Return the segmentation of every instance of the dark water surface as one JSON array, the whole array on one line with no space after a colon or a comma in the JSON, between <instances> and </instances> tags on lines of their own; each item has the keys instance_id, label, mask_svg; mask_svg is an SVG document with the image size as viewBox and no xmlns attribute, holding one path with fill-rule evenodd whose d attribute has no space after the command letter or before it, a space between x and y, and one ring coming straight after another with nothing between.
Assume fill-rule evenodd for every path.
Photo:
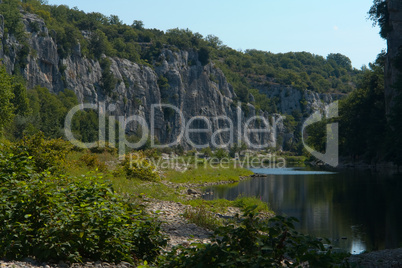
<instances>
[{"instance_id":1,"label":"dark water surface","mask_svg":"<svg viewBox=\"0 0 402 268\"><path fill-rule=\"evenodd\" d=\"M297 217L300 222L297 227L299 231L319 237L329 238L334 246L347 250L353 254L357 254L367 250L369 251L390 248L402 247L402 175L387 175L366 171L359 171L329 172L313 170L308 168L286 168L284 169L252 169L254 173L270 174L266 177L256 178L241 182L234 186L221 186L208 188L214 192L214 196L206 196L206 198L224 198L232 200L240 195L260 197L264 201L278 214Z\"/></svg>"}]
</instances>

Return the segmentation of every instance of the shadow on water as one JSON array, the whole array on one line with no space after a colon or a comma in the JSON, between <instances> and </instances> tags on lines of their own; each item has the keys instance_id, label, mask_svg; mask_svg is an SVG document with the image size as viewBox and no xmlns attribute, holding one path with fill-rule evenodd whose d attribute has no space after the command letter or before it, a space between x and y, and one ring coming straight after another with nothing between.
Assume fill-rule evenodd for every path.
<instances>
[{"instance_id":1,"label":"shadow on water","mask_svg":"<svg viewBox=\"0 0 402 268\"><path fill-rule=\"evenodd\" d=\"M237 185L213 187L206 190L214 192L214 195L205 197L206 199L221 198L232 200L240 195L260 197L266 203L278 214L297 217L300 221L297 228L301 232L319 237L329 238L334 246L347 250L353 254L357 254L366 251L402 247L402 175L384 175L368 171L350 170L337 173L313 170L308 168L298 169L253 169L254 173L269 174L264 177L256 178L241 182Z\"/></svg>"}]
</instances>

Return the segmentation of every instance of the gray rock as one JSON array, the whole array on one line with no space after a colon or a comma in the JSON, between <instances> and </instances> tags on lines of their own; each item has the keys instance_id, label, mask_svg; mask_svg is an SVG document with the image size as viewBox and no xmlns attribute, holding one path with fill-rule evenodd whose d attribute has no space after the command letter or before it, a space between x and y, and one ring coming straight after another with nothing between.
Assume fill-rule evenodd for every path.
<instances>
[{"instance_id":1,"label":"gray rock","mask_svg":"<svg viewBox=\"0 0 402 268\"><path fill-rule=\"evenodd\" d=\"M43 20L34 14L23 13L23 20L28 36L29 43L34 53L28 56L28 62L22 73L27 80L28 87L32 88L37 85L48 88L52 92L59 92L66 88L73 90L81 103L105 103L106 109L110 103L115 105L114 115L128 117L134 115L143 117L150 126L153 105L167 102L176 107L183 113L182 119L177 112L168 113L160 107L154 108L154 135L161 144L168 144L177 140L185 149L190 149L194 144L212 146L212 139L218 144L226 144L230 141L244 140L244 130L247 121L254 116L258 115L266 119L270 124L267 133L255 132L249 134L249 141L256 145L265 144L270 147L275 147L279 137L283 137L281 146L294 136L284 127L281 114L270 114L256 110L252 104L247 104L247 111L242 111L234 100L236 96L233 88L228 82L222 71L212 63L203 66L198 60L198 54L194 51L174 51L164 48L159 57L162 61L153 68L119 58L108 58L111 62L111 71L118 81L109 96L104 94L101 87L102 70L99 61L86 58L81 53L80 45L76 46L68 57L61 59L57 52L57 44L50 34ZM333 100L334 96L298 90L281 86L273 86L269 88L258 88L269 97L280 97L279 112L289 114L295 110L301 110L300 101L304 98L307 104L305 108L308 112L322 108L324 104ZM191 142L184 138L179 139L181 131L194 116L205 116L212 130L207 133L196 133L191 136ZM22 45L11 35L4 43L8 48L8 54L3 56L3 62L10 73L15 70L18 52ZM162 76L168 78L169 90L158 88L158 78ZM127 127L126 134L137 134L140 129L139 124L135 122ZM193 121L191 128L205 129L205 122ZM267 126L255 120L250 122L249 128L261 128ZM91 36L91 32L82 32L86 39ZM232 126L232 131L217 131ZM0 35L2 32L2 25L0 16ZM275 127L271 124L272 120L277 122ZM4 53L1 46L0 53ZM196 63L189 66L189 62ZM231 124L225 118L229 119Z\"/></svg>"},{"instance_id":2,"label":"gray rock","mask_svg":"<svg viewBox=\"0 0 402 268\"><path fill-rule=\"evenodd\" d=\"M196 191L191 189L190 189L188 189L187 192L187 194L192 195L201 194Z\"/></svg>"}]
</instances>

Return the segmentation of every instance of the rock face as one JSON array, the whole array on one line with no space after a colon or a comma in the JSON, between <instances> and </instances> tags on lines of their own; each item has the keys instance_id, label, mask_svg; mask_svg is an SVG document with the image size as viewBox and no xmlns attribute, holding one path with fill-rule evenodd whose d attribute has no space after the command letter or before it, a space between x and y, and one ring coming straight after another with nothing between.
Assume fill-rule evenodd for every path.
<instances>
[{"instance_id":1,"label":"rock face","mask_svg":"<svg viewBox=\"0 0 402 268\"><path fill-rule=\"evenodd\" d=\"M389 115L393 106L394 97L398 94L393 87L398 78L401 74L394 65L393 61L398 54L402 45L402 2L399 0L388 0L388 6L389 18L390 26L392 26L392 30L388 33L387 40L387 44L388 48L386 61L385 72L386 75L385 80L385 90L386 112Z\"/></svg>"},{"instance_id":2,"label":"rock face","mask_svg":"<svg viewBox=\"0 0 402 268\"><path fill-rule=\"evenodd\" d=\"M43 20L32 14L23 14L23 20L28 36L31 51L26 60L26 66L22 66L22 73L27 80L28 89L40 85L56 93L67 88L73 90L81 103L105 104L99 106L100 112L107 112L108 114L127 118L135 115L145 119L147 126L139 127L139 122L135 121L127 125L126 132L141 136L143 130L148 128L161 144L167 144L177 142L187 148L197 145L211 145L212 141L219 145L244 139L246 125L250 129L267 128L268 132L250 132L247 136L249 141L255 144L265 144L274 147L279 136L285 137L289 136L279 114L269 114L256 110L252 104L246 104L247 111L242 111L239 104L235 101L236 95L233 88L227 81L222 71L210 63L204 66L199 62L197 51L188 51L163 49L160 57L161 61L152 68L119 58L108 58L111 63L110 70L118 82L109 94L105 94L101 85L102 69L99 61L86 58L82 54L79 44L74 50L72 54L65 58L60 58L57 52L57 44L50 35ZM307 113L322 107L333 100L332 96L307 91L303 92L295 89L279 87L262 90L270 97L278 97L280 101L280 112L289 114L295 109L301 110L301 100L305 101L304 105ZM5 46L0 48L0 54L9 73L20 67L17 63L18 52L23 46L11 35L2 41ZM199 133L187 132L182 135L186 126L192 129L205 129ZM167 81L168 86L157 85L160 79ZM0 17L0 37L3 32L2 17ZM174 108L165 108L166 104L171 104ZM258 120L247 121L258 115ZM286 143L286 139L279 139Z\"/></svg>"},{"instance_id":3,"label":"rock face","mask_svg":"<svg viewBox=\"0 0 402 268\"><path fill-rule=\"evenodd\" d=\"M272 85L268 86L256 86L260 92L266 94L269 98L273 98L277 97L279 101L277 105L278 111L282 114L291 114L295 110L302 112L306 114L311 114L315 111L320 109L324 109L325 105L326 105L343 97L343 95L339 94L335 94L319 93L308 90L301 90L286 86L278 85Z\"/></svg>"}]
</instances>

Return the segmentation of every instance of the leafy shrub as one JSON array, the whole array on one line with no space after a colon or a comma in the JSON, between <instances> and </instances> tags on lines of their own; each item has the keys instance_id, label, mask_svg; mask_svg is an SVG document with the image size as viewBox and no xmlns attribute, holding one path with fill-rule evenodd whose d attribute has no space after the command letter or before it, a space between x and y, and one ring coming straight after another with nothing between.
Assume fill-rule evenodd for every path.
<instances>
[{"instance_id":1,"label":"leafy shrub","mask_svg":"<svg viewBox=\"0 0 402 268\"><path fill-rule=\"evenodd\" d=\"M87 153L87 154L82 155L79 160L85 164L87 166L91 168L96 168L101 171L106 171L107 169L107 165L106 167L105 163L101 162L96 154Z\"/></svg>"},{"instance_id":2,"label":"leafy shrub","mask_svg":"<svg viewBox=\"0 0 402 268\"><path fill-rule=\"evenodd\" d=\"M256 197L239 196L234 200L233 201L233 206L243 209L246 209L247 207L256 206L255 210L258 212L270 212L272 211L269 207L267 203L262 201L260 198Z\"/></svg>"},{"instance_id":3,"label":"leafy shrub","mask_svg":"<svg viewBox=\"0 0 402 268\"><path fill-rule=\"evenodd\" d=\"M16 155L5 150L2 152L0 152L0 184L6 183L17 179L20 180L26 180L31 179L34 175L33 168L35 164L31 157L25 154Z\"/></svg>"},{"instance_id":4,"label":"leafy shrub","mask_svg":"<svg viewBox=\"0 0 402 268\"><path fill-rule=\"evenodd\" d=\"M60 171L62 167L65 162L65 157L67 153L71 151L73 146L69 143L61 139L45 140L42 131L32 136L26 137L17 144L15 150L16 154L26 154L32 157L34 162L34 166L35 171L40 172L47 170L53 172Z\"/></svg>"},{"instance_id":5,"label":"leafy shrub","mask_svg":"<svg viewBox=\"0 0 402 268\"><path fill-rule=\"evenodd\" d=\"M212 151L210 147L205 147L207 148L203 148L201 151L201 153L203 153L205 157L211 157L213 155Z\"/></svg>"},{"instance_id":6,"label":"leafy shrub","mask_svg":"<svg viewBox=\"0 0 402 268\"><path fill-rule=\"evenodd\" d=\"M160 159L161 155L161 150L154 148L150 149L143 150L143 152L144 156L150 159L152 159L156 160Z\"/></svg>"},{"instance_id":7,"label":"leafy shrub","mask_svg":"<svg viewBox=\"0 0 402 268\"><path fill-rule=\"evenodd\" d=\"M300 234L295 231L293 226L294 218L286 218L279 216L266 220L259 219L253 211L254 208L249 208L245 213L243 219L238 219L241 221L239 227L233 224L217 228L213 235L211 244L193 243L190 247L176 246L172 251L165 255L159 257L159 267L285 267L299 267L302 263L306 264L306 261L312 267L332 267L333 264L341 262L341 260L334 256L330 251L326 251L322 243L316 239Z\"/></svg>"},{"instance_id":8,"label":"leafy shrub","mask_svg":"<svg viewBox=\"0 0 402 268\"><path fill-rule=\"evenodd\" d=\"M144 153L140 151L140 152L133 153L127 156L126 157L122 164L123 165L123 169L125 173L127 178L136 178L145 181L155 181L159 180L159 176L153 163L147 158L146 158Z\"/></svg>"},{"instance_id":9,"label":"leafy shrub","mask_svg":"<svg viewBox=\"0 0 402 268\"><path fill-rule=\"evenodd\" d=\"M219 159L223 159L228 157L228 154L226 150L221 148L220 148L216 150L214 154L214 158L215 157Z\"/></svg>"},{"instance_id":10,"label":"leafy shrub","mask_svg":"<svg viewBox=\"0 0 402 268\"><path fill-rule=\"evenodd\" d=\"M90 148L91 153L99 153L97 154L104 153L109 153L113 155L116 155L117 153L117 148L116 148L107 142L102 142L98 141L97 144L97 146Z\"/></svg>"},{"instance_id":11,"label":"leafy shrub","mask_svg":"<svg viewBox=\"0 0 402 268\"><path fill-rule=\"evenodd\" d=\"M31 157L8 155L1 154L0 166L8 169L1 169L0 196L0 258L17 259L33 256L42 261L52 261L64 260L79 262L86 260L98 260L114 262L124 261L133 262L140 260L152 260L159 254L160 248L166 244L166 240L160 233L160 224L153 218L143 213L141 208L125 201L114 192L110 185L96 176L79 178L55 177L49 173L36 174L31 172L36 163Z\"/></svg>"}]
</instances>

